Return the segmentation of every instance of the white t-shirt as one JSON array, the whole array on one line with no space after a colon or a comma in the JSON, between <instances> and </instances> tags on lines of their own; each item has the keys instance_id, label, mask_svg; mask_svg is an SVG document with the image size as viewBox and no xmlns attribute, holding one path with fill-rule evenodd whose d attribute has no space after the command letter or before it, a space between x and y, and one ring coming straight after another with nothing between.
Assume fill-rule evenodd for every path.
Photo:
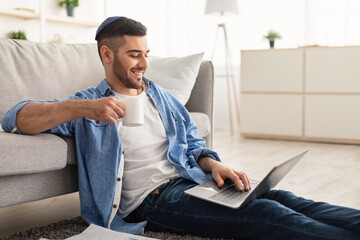
<instances>
[{"instance_id":1,"label":"white t-shirt","mask_svg":"<svg viewBox=\"0 0 360 240\"><path fill-rule=\"evenodd\" d=\"M144 98L144 125L139 127L126 127L122 125L122 119L117 120L116 124L124 153L124 169L121 198L119 213L122 218L126 217L130 213L139 206L149 193L157 187L173 178L180 176L173 164L168 161L167 153L168 147L168 141L163 123L158 112L151 99L146 93L147 87L144 83L142 94L135 96L128 96L115 93L115 97L120 100L129 97L139 97Z\"/></svg>"}]
</instances>

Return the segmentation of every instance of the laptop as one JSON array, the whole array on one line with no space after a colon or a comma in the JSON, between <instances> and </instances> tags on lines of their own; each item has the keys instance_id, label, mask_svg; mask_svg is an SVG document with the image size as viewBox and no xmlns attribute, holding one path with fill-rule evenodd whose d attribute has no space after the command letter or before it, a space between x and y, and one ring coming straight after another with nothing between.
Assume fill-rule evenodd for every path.
<instances>
[{"instance_id":1,"label":"laptop","mask_svg":"<svg viewBox=\"0 0 360 240\"><path fill-rule=\"evenodd\" d=\"M264 179L260 182L256 180L250 180L251 190L247 191L239 191L236 186L234 182L228 179L225 183L223 187L219 188L214 180L211 180L204 183L196 186L185 191L185 193L191 196L199 198L207 201L225 206L231 208L240 208L244 206L251 201L262 196L265 193L276 186L280 181L299 161L310 149L307 149L303 151L290 158L281 164L276 166L268 173Z\"/></svg>"}]
</instances>

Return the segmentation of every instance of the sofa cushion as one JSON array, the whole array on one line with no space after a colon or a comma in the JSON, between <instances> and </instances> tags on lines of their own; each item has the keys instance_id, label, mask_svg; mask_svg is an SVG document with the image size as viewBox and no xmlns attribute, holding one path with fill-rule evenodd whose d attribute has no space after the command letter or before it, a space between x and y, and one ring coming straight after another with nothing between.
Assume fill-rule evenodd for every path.
<instances>
[{"instance_id":1,"label":"sofa cushion","mask_svg":"<svg viewBox=\"0 0 360 240\"><path fill-rule=\"evenodd\" d=\"M164 58L149 56L148 59L149 63L149 67L145 73L145 76L153 81L157 84L162 87L168 91L179 101L184 105L186 104L189 99L196 80L204 53L196 54L178 58L174 57L168 58Z\"/></svg>"},{"instance_id":2,"label":"sofa cushion","mask_svg":"<svg viewBox=\"0 0 360 240\"><path fill-rule=\"evenodd\" d=\"M63 139L55 135L49 134L40 134L32 136L8 133L7 133L0 129L0 176L22 174L41 172L52 170L61 169L66 166L67 158L67 145Z\"/></svg>"}]
</instances>

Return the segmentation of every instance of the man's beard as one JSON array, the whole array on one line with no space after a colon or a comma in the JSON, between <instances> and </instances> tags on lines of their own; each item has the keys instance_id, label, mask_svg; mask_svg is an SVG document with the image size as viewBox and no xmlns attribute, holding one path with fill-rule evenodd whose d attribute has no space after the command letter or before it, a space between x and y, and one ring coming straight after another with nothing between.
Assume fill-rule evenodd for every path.
<instances>
[{"instance_id":1,"label":"man's beard","mask_svg":"<svg viewBox=\"0 0 360 240\"><path fill-rule=\"evenodd\" d=\"M127 88L134 89L138 89L142 88L142 84L139 85L133 80L129 77L127 72L122 64L118 59L119 58L115 57L112 67L114 72L114 74L117 80L118 81Z\"/></svg>"}]
</instances>

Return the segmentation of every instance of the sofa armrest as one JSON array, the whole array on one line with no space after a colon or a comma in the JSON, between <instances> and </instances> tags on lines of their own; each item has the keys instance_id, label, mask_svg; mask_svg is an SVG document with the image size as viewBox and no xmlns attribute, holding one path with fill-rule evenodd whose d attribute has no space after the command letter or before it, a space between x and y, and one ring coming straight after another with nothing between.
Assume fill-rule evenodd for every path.
<instances>
[{"instance_id":1,"label":"sofa armrest","mask_svg":"<svg viewBox=\"0 0 360 240\"><path fill-rule=\"evenodd\" d=\"M210 134L211 130L209 116L203 113L194 112L190 112L190 115L195 124L198 128L198 133L199 137L204 138L206 137Z\"/></svg>"},{"instance_id":2,"label":"sofa armrest","mask_svg":"<svg viewBox=\"0 0 360 240\"><path fill-rule=\"evenodd\" d=\"M49 134L40 134L31 136L18 134L8 133L0 130L0 176L4 176L13 175L35 173L53 170L61 169L65 167L67 163L67 146L63 139L55 135Z\"/></svg>"},{"instance_id":3,"label":"sofa armrest","mask_svg":"<svg viewBox=\"0 0 360 240\"><path fill-rule=\"evenodd\" d=\"M213 112L214 98L214 70L211 61L202 61L199 72L193 89L189 100L186 105L185 105L189 112L198 112L206 114L209 118L210 124L210 132L205 138L208 148L212 148L213 142L213 134L214 126L213 128L214 116Z\"/></svg>"}]
</instances>

